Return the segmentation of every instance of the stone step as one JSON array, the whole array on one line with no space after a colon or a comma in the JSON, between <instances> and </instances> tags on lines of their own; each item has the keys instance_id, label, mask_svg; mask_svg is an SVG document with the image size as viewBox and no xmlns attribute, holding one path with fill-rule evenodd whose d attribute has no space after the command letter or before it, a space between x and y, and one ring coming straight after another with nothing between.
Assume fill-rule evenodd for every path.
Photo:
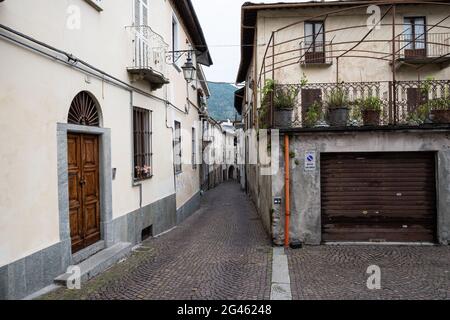
<instances>
[{"instance_id":1,"label":"stone step","mask_svg":"<svg viewBox=\"0 0 450 320\"><path fill-rule=\"evenodd\" d=\"M130 252L132 248L132 244L130 243L121 242L103 250L97 253L86 260L77 265L80 269L81 273L81 282L85 282L91 279L107 269L116 263ZM73 275L69 273L65 273L54 279L55 283L62 285L66 285L68 279Z\"/></svg>"}]
</instances>

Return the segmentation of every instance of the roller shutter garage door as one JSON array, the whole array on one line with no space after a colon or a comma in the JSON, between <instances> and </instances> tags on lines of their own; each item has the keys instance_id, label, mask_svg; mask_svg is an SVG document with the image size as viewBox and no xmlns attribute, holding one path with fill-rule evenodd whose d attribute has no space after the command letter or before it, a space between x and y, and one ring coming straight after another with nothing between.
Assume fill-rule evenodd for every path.
<instances>
[{"instance_id":1,"label":"roller shutter garage door","mask_svg":"<svg viewBox=\"0 0 450 320\"><path fill-rule=\"evenodd\" d=\"M436 198L435 153L407 152L405 153L329 153L321 155L321 181L322 237L324 242L337 241L404 242L435 242L436 226Z\"/></svg>"}]
</instances>

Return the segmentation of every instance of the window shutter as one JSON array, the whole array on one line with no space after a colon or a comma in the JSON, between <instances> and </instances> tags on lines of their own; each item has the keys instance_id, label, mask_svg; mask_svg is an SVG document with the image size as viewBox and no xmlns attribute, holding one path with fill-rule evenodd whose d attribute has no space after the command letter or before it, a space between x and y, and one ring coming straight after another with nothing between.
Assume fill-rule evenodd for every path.
<instances>
[{"instance_id":1,"label":"window shutter","mask_svg":"<svg viewBox=\"0 0 450 320\"><path fill-rule=\"evenodd\" d=\"M134 0L135 4L134 10L135 12L135 25L138 26L141 24L140 6L140 0Z\"/></svg>"},{"instance_id":2,"label":"window shutter","mask_svg":"<svg viewBox=\"0 0 450 320\"><path fill-rule=\"evenodd\" d=\"M149 26L148 15L148 0L140 0L142 1L142 5L143 25L147 26L148 24Z\"/></svg>"}]
</instances>

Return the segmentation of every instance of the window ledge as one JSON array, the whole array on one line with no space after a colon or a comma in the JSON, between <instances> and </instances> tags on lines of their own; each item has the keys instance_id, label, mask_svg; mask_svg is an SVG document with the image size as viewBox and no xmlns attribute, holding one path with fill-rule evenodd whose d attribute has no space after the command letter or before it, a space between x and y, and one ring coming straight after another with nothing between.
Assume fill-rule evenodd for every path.
<instances>
[{"instance_id":1,"label":"window ledge","mask_svg":"<svg viewBox=\"0 0 450 320\"><path fill-rule=\"evenodd\" d=\"M153 174L148 177L144 178L133 178L133 184L136 186L140 184L141 182L146 181L152 179L154 175Z\"/></svg>"}]
</instances>

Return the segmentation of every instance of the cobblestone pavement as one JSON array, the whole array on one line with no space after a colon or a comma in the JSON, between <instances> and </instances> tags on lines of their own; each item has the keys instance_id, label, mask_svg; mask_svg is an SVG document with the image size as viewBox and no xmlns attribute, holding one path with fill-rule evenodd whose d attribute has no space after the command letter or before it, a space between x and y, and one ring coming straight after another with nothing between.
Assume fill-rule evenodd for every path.
<instances>
[{"instance_id":1,"label":"cobblestone pavement","mask_svg":"<svg viewBox=\"0 0 450 320\"><path fill-rule=\"evenodd\" d=\"M116 265L106 272L83 285L81 290L73 290L59 289L44 297L44 299L206 299L270 299L271 255L272 250L270 241L266 234L253 206L244 193L240 191L238 184L229 182L221 185L205 194L202 201L201 209L172 231L159 237L144 242L142 247L132 254L127 260Z\"/></svg>"},{"instance_id":2,"label":"cobblestone pavement","mask_svg":"<svg viewBox=\"0 0 450 320\"><path fill-rule=\"evenodd\" d=\"M409 300L422 299L450 299L450 248L446 247L382 246L319 246L292 250L288 250L288 260L289 264L293 299L330 299L334 300L347 299L405 299ZM370 265L378 265L381 269L381 290L368 290L366 283L370 275L366 273Z\"/></svg>"}]
</instances>

